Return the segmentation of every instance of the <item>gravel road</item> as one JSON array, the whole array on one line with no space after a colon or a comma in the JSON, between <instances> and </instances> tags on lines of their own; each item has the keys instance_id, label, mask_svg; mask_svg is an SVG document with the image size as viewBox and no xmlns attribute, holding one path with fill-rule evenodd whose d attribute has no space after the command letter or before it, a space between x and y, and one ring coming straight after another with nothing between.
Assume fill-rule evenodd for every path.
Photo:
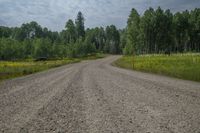
<instances>
[{"instance_id":1,"label":"gravel road","mask_svg":"<svg viewBox=\"0 0 200 133\"><path fill-rule=\"evenodd\" d=\"M85 61L80 63L68 65L42 72L23 77L5 81L0 84L0 132L11 133L41 133L47 132L74 133L200 133L200 83L144 73L127 70L111 66L110 64L121 56L110 56L106 58L90 61Z\"/></svg>"}]
</instances>

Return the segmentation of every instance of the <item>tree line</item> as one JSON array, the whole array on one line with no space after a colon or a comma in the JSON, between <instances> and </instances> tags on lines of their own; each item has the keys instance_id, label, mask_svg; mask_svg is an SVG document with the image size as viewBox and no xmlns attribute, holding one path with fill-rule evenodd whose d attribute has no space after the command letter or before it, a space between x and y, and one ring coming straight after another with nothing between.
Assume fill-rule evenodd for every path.
<instances>
[{"instance_id":1,"label":"tree line","mask_svg":"<svg viewBox=\"0 0 200 133\"><path fill-rule=\"evenodd\" d=\"M105 28L102 27L90 28L85 29L84 23L85 21L83 14L79 12L75 21L70 19L66 22L65 29L60 32L53 32L47 28L43 28L36 22L32 22L20 25L22 27L15 27L11 28L2 26L0 26L0 60L13 60L31 58L35 58L35 59L43 57L48 58L54 58L75 57L80 57L99 52L109 53L112 54L116 54L120 53L120 47L119 49L120 39L119 41L120 36L119 32L115 26L113 25L108 26Z\"/></svg>"},{"instance_id":2,"label":"tree line","mask_svg":"<svg viewBox=\"0 0 200 133\"><path fill-rule=\"evenodd\" d=\"M145 11L143 15L139 15L139 13L134 9L132 9L131 13L128 19L127 26L123 33L122 42L124 46L123 50L124 54L136 54L157 53L169 53L186 52L190 51L191 52L200 52L200 9L198 8L191 11L186 10L182 12L178 12L174 14L169 11L171 10L163 10L159 7L155 11L152 7Z\"/></svg>"},{"instance_id":3,"label":"tree line","mask_svg":"<svg viewBox=\"0 0 200 133\"><path fill-rule=\"evenodd\" d=\"M195 52L200 52L200 10L199 8L189 11L178 12L173 14L169 10L162 10L159 6L157 9L149 8L140 16L136 9L132 9L128 19L126 28L122 29L117 29L116 26L112 25L105 27L88 28L86 29L84 24L85 20L83 14L79 11L75 20L69 19L66 23L65 28L60 32L54 32L46 28L41 27L37 22L32 22L20 25L21 27L11 27L0 26L0 60L13 60L30 58L34 58L36 59L41 57L50 58L79 57L86 56L89 54L100 52L112 54L120 54L122 53L127 55L138 54L165 53L188 52L188 51Z\"/></svg>"}]
</instances>

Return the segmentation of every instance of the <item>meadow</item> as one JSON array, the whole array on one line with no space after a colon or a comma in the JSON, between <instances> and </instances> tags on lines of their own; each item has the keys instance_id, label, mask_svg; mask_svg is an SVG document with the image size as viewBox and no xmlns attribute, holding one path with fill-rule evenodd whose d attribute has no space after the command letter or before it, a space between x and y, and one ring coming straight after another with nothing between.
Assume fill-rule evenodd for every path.
<instances>
[{"instance_id":1,"label":"meadow","mask_svg":"<svg viewBox=\"0 0 200 133\"><path fill-rule=\"evenodd\" d=\"M78 58L67 58L54 60L40 61L34 61L33 59L29 59L16 61L0 61L0 81L5 79L9 79L12 78L26 75L42 71L52 68L57 67L68 64L75 63L79 62L83 60L88 60L102 58L106 56L107 55L99 54L95 54L93 55L89 55L84 57Z\"/></svg>"},{"instance_id":2,"label":"meadow","mask_svg":"<svg viewBox=\"0 0 200 133\"><path fill-rule=\"evenodd\" d=\"M167 55L149 55L131 56L124 56L116 61L115 63L114 61L114 65L124 68L131 69L139 71L154 73L164 75L170 76L182 79L197 81L200 81L200 54L189 53L187 54L173 54L169 56Z\"/></svg>"}]
</instances>

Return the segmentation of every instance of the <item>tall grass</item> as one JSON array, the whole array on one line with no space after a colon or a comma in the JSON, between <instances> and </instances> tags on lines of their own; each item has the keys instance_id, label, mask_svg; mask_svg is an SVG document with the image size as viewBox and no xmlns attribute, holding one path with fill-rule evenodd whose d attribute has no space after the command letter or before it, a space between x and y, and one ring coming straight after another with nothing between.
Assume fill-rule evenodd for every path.
<instances>
[{"instance_id":1,"label":"tall grass","mask_svg":"<svg viewBox=\"0 0 200 133\"><path fill-rule=\"evenodd\" d=\"M82 60L94 59L101 58L105 57L105 55L101 54L92 54L94 55L89 55L85 57L79 58L68 58L56 60L42 61L37 62L30 59L31 60L13 61L0 61L0 81L4 79L7 79L17 77L34 73L45 70L52 68L61 66L67 64L79 62Z\"/></svg>"},{"instance_id":2,"label":"tall grass","mask_svg":"<svg viewBox=\"0 0 200 133\"><path fill-rule=\"evenodd\" d=\"M25 75L30 74L41 71L51 68L60 66L66 64L78 62L81 60L77 59L69 59L67 58L62 60L48 61L42 61L38 62L32 61L13 61L15 62L9 61L0 61L0 80L5 79L21 76Z\"/></svg>"},{"instance_id":3,"label":"tall grass","mask_svg":"<svg viewBox=\"0 0 200 133\"><path fill-rule=\"evenodd\" d=\"M141 71L153 73L166 75L189 80L200 81L200 54L195 54L191 53L189 54L174 54L170 56L164 55L152 55L134 56L136 57L130 56L125 56L116 61L115 64L120 67Z\"/></svg>"}]
</instances>

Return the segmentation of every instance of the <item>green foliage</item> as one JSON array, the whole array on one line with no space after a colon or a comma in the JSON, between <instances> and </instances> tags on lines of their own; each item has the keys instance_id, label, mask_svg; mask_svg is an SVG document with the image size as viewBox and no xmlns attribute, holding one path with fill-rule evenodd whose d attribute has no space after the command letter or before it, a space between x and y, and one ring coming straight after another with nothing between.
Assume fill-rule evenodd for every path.
<instances>
[{"instance_id":1,"label":"green foliage","mask_svg":"<svg viewBox=\"0 0 200 133\"><path fill-rule=\"evenodd\" d=\"M124 54L132 54L135 52L133 51L138 51L139 49L138 50L139 44L139 31L140 33L139 29L140 29L139 25L140 21L140 17L138 13L135 9L132 9L132 10L127 23L128 23L127 28L127 44L124 49Z\"/></svg>"},{"instance_id":2,"label":"green foliage","mask_svg":"<svg viewBox=\"0 0 200 133\"><path fill-rule=\"evenodd\" d=\"M198 54L173 54L172 56L160 55L155 55L135 56L125 56L116 61L114 64L120 67L131 69L133 69L133 61L134 63L134 70L136 70L153 73L162 74L179 78L184 79L192 80L196 81L200 81L200 68L199 70L200 62L200 55Z\"/></svg>"},{"instance_id":3,"label":"green foliage","mask_svg":"<svg viewBox=\"0 0 200 133\"><path fill-rule=\"evenodd\" d=\"M124 50L123 48L123 53L126 55L133 55L134 53L134 47L131 43L127 43L125 46Z\"/></svg>"},{"instance_id":4,"label":"green foliage","mask_svg":"<svg viewBox=\"0 0 200 133\"><path fill-rule=\"evenodd\" d=\"M3 37L7 38L11 36L12 34L12 29L7 27L1 26L0 27L0 38L4 38Z\"/></svg>"},{"instance_id":5,"label":"green foliage","mask_svg":"<svg viewBox=\"0 0 200 133\"><path fill-rule=\"evenodd\" d=\"M109 26L107 26L106 29L106 43L104 47L104 52L112 54L117 54L121 51L119 49L120 41L120 36L119 32L115 26L113 25Z\"/></svg>"},{"instance_id":6,"label":"green foliage","mask_svg":"<svg viewBox=\"0 0 200 133\"><path fill-rule=\"evenodd\" d=\"M93 43L98 51L103 51L104 45L105 45L106 37L104 29L101 27L100 28L96 27L98 28L88 29L86 31L86 38L88 41L86 42L90 41L90 43Z\"/></svg>"},{"instance_id":7,"label":"green foliage","mask_svg":"<svg viewBox=\"0 0 200 133\"><path fill-rule=\"evenodd\" d=\"M47 38L43 39L36 39L34 43L34 57L36 58L43 57L50 58L52 55L53 51L51 41Z\"/></svg>"},{"instance_id":8,"label":"green foliage","mask_svg":"<svg viewBox=\"0 0 200 133\"><path fill-rule=\"evenodd\" d=\"M24 58L24 52L23 45L21 44L17 41L12 39L6 38L0 38L0 60L12 60L10 59L14 60L20 58Z\"/></svg>"},{"instance_id":9,"label":"green foliage","mask_svg":"<svg viewBox=\"0 0 200 133\"><path fill-rule=\"evenodd\" d=\"M42 36L42 30L41 26L37 24L38 23L33 21L31 22L26 24L22 24L21 28L16 28L14 32L14 36L16 40L18 40L22 41L26 39L41 38Z\"/></svg>"},{"instance_id":10,"label":"green foliage","mask_svg":"<svg viewBox=\"0 0 200 133\"><path fill-rule=\"evenodd\" d=\"M41 71L51 68L60 66L66 64L78 62L80 61L80 59L67 58L60 60L56 60L40 62L35 62L31 60L29 61L14 61L11 62L7 61L0 61L0 80L5 79L21 76L25 75L30 74Z\"/></svg>"},{"instance_id":11,"label":"green foliage","mask_svg":"<svg viewBox=\"0 0 200 133\"><path fill-rule=\"evenodd\" d=\"M91 39L93 39L89 36L87 36L83 44L84 53L87 54L95 53L96 51L96 47L94 43L93 44Z\"/></svg>"},{"instance_id":12,"label":"green foliage","mask_svg":"<svg viewBox=\"0 0 200 133\"><path fill-rule=\"evenodd\" d=\"M0 27L0 60L18 60L26 58L35 58L33 59L41 58L45 58L50 59L54 58L77 57L83 57L98 52L102 52L114 54L117 54L121 52L120 45L120 35L118 29L114 25L108 26L105 29L101 27L99 29L98 27L89 29L89 28L85 31L84 21L85 21L82 13L78 11L77 17L74 24L74 21L70 19L66 22L65 29L60 32L53 32L47 29L48 28L43 28L36 22L25 23L21 25L21 27L10 28L6 27Z\"/></svg>"},{"instance_id":13,"label":"green foliage","mask_svg":"<svg viewBox=\"0 0 200 133\"><path fill-rule=\"evenodd\" d=\"M63 58L67 57L67 46L66 45L58 44L60 45L54 44L53 45L52 52L53 50L52 54L52 58Z\"/></svg>"},{"instance_id":14,"label":"green foliage","mask_svg":"<svg viewBox=\"0 0 200 133\"><path fill-rule=\"evenodd\" d=\"M85 30L84 21L85 21L82 13L80 12L78 12L77 19L75 21L76 25L77 37L79 38L80 37L84 38L85 36Z\"/></svg>"},{"instance_id":15,"label":"green foliage","mask_svg":"<svg viewBox=\"0 0 200 133\"><path fill-rule=\"evenodd\" d=\"M122 50L125 48L127 42L126 39L127 33L126 35L126 31L124 28L123 30L119 30L120 40L120 42L119 51L120 49L119 53L123 53L126 52Z\"/></svg>"},{"instance_id":16,"label":"green foliage","mask_svg":"<svg viewBox=\"0 0 200 133\"><path fill-rule=\"evenodd\" d=\"M19 27L12 28L0 26L0 60L15 60L27 58L37 58L41 57L52 58L79 57L98 52L101 52L113 54L119 54L123 52L126 55L156 53L171 53L192 51L193 52L200 52L200 9L198 8L191 11L178 12L173 15L168 8L168 10L163 10L159 7L155 10L150 8L144 12L144 14L140 16L136 10L132 9L128 19L127 26L124 30L119 30L113 25L107 26L106 28L98 27L85 30L83 13L79 12L75 21L69 19L66 23L65 29L60 32L52 32L46 28L42 28L37 22L26 23Z\"/></svg>"},{"instance_id":17,"label":"green foliage","mask_svg":"<svg viewBox=\"0 0 200 133\"><path fill-rule=\"evenodd\" d=\"M123 50L124 54L129 55L134 53L138 54L149 53L166 53L185 52L189 51L200 52L200 28L199 19L200 13L200 9L196 9L190 12L186 10L181 13L180 12L172 14L169 9L164 11L159 7L155 10L149 7L141 17L134 8L131 12L127 24L126 32L123 34L126 34L126 43Z\"/></svg>"},{"instance_id":18,"label":"green foliage","mask_svg":"<svg viewBox=\"0 0 200 133\"><path fill-rule=\"evenodd\" d=\"M78 58L65 58L57 60L40 61L38 62L34 61L30 59L29 60L13 61L0 61L0 81L4 79L8 79L10 78L17 77L34 73L48 69L71 63L74 63L79 62L83 60L94 59L102 58L106 56L105 55L98 53L96 54L92 54L84 57Z\"/></svg>"},{"instance_id":19,"label":"green foliage","mask_svg":"<svg viewBox=\"0 0 200 133\"><path fill-rule=\"evenodd\" d=\"M66 36L65 36L67 40L67 43L74 42L75 42L76 38L76 28L73 21L72 21L70 18L66 24L66 28L65 26L66 30Z\"/></svg>"}]
</instances>

